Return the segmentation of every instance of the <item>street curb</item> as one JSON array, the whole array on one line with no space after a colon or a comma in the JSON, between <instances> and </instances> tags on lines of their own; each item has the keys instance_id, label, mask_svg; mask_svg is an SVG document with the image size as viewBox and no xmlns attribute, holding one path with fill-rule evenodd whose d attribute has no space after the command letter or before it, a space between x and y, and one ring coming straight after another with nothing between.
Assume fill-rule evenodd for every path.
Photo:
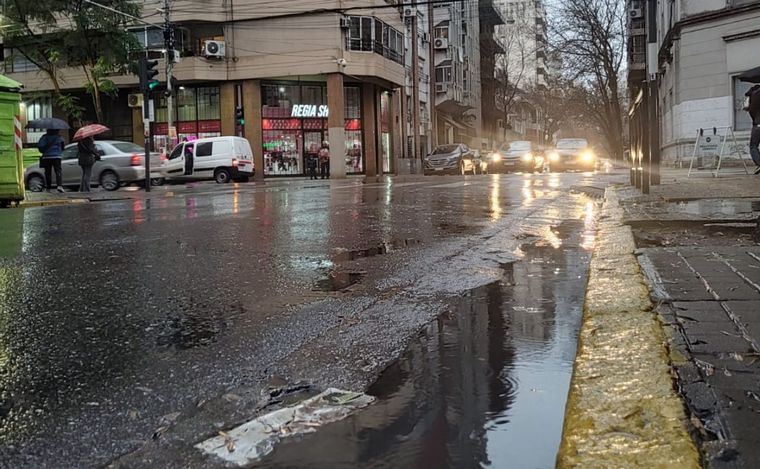
<instances>
[{"instance_id":1,"label":"street curb","mask_svg":"<svg viewBox=\"0 0 760 469\"><path fill-rule=\"evenodd\" d=\"M674 389L674 381L662 326L653 310L648 288L634 253L635 245L631 229L622 223L623 213L615 188L607 188L599 222L596 246L593 253L576 359L571 382L557 467L600 467L661 467L700 468L699 454L687 430L684 406Z\"/></svg>"},{"instance_id":2,"label":"street curb","mask_svg":"<svg viewBox=\"0 0 760 469\"><path fill-rule=\"evenodd\" d=\"M71 205L80 204L85 204L91 201L88 199L50 199L52 200L36 201L23 201L18 204L18 208L27 208L49 206Z\"/></svg>"}]
</instances>

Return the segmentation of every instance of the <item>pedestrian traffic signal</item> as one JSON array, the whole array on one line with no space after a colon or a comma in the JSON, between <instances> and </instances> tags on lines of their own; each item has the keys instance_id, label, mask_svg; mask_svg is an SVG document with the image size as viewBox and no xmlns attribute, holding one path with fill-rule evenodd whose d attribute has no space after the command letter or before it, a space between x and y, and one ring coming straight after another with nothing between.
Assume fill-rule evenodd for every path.
<instances>
[{"instance_id":1,"label":"pedestrian traffic signal","mask_svg":"<svg viewBox=\"0 0 760 469\"><path fill-rule=\"evenodd\" d=\"M151 60L141 56L139 63L139 68L140 90L144 93L152 91L159 85L159 81L153 77L159 74L156 68L158 64L158 60Z\"/></svg>"},{"instance_id":2,"label":"pedestrian traffic signal","mask_svg":"<svg viewBox=\"0 0 760 469\"><path fill-rule=\"evenodd\" d=\"M235 116L237 125L243 126L245 125L245 121L243 109L241 107L237 107L235 112Z\"/></svg>"}]
</instances>

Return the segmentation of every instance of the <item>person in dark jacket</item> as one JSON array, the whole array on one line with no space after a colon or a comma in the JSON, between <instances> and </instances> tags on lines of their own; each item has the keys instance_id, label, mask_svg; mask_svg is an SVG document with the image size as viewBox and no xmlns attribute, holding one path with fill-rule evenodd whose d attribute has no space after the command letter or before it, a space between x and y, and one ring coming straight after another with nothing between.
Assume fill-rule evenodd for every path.
<instances>
[{"instance_id":1,"label":"person in dark jacket","mask_svg":"<svg viewBox=\"0 0 760 469\"><path fill-rule=\"evenodd\" d=\"M753 161L758 167L754 174L760 174L760 84L754 86L747 91L746 95L749 99L749 105L747 109L752 120L752 128L750 140L750 153Z\"/></svg>"},{"instance_id":2,"label":"person in dark jacket","mask_svg":"<svg viewBox=\"0 0 760 469\"><path fill-rule=\"evenodd\" d=\"M40 161L40 167L44 170L46 186L47 191L50 191L52 186L52 173L55 173L57 188L58 192L64 192L62 185L62 170L61 161L62 155L65 145L63 138L59 134L59 130L49 129L40 139L37 145L39 150L42 154Z\"/></svg>"},{"instance_id":3,"label":"person in dark jacket","mask_svg":"<svg viewBox=\"0 0 760 469\"><path fill-rule=\"evenodd\" d=\"M316 180L317 178L318 155L314 153L308 153L306 157L306 164L310 178L310 180Z\"/></svg>"},{"instance_id":4,"label":"person in dark jacket","mask_svg":"<svg viewBox=\"0 0 760 469\"><path fill-rule=\"evenodd\" d=\"M77 146L78 152L78 162L82 170L82 176L79 191L82 192L91 192L91 186L92 168L96 161L100 160L100 156L95 145L93 137L86 137L78 142Z\"/></svg>"}]
</instances>

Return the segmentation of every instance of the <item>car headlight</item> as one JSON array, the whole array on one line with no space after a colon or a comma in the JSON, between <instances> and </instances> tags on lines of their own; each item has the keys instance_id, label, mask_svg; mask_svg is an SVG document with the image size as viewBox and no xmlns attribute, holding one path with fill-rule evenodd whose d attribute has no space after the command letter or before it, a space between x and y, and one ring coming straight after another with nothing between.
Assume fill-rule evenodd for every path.
<instances>
[{"instance_id":1,"label":"car headlight","mask_svg":"<svg viewBox=\"0 0 760 469\"><path fill-rule=\"evenodd\" d=\"M559 161L560 160L560 156L557 152L553 152L549 154L549 160L555 162Z\"/></svg>"},{"instance_id":2,"label":"car headlight","mask_svg":"<svg viewBox=\"0 0 760 469\"><path fill-rule=\"evenodd\" d=\"M528 162L533 160L533 156L531 153L527 153L522 156L522 160Z\"/></svg>"},{"instance_id":3,"label":"car headlight","mask_svg":"<svg viewBox=\"0 0 760 469\"><path fill-rule=\"evenodd\" d=\"M497 153L493 153L491 156L492 161L497 162L501 161L502 160L502 156L500 153L496 152Z\"/></svg>"},{"instance_id":4,"label":"car headlight","mask_svg":"<svg viewBox=\"0 0 760 469\"><path fill-rule=\"evenodd\" d=\"M584 162L590 162L594 161L595 157L594 153L590 151L588 151L582 154L582 158Z\"/></svg>"}]
</instances>

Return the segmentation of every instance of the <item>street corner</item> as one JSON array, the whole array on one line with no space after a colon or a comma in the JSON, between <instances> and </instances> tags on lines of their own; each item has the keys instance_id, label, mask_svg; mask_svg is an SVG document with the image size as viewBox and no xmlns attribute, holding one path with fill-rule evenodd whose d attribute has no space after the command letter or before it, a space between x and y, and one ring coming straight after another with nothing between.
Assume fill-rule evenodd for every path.
<instances>
[{"instance_id":1,"label":"street corner","mask_svg":"<svg viewBox=\"0 0 760 469\"><path fill-rule=\"evenodd\" d=\"M674 390L674 378L662 324L657 320L649 295L649 290L634 255L635 245L629 228L622 225L622 213L615 190L608 190L601 214L606 215L592 259L583 319L565 418L562 443L557 463L558 467L700 467L700 456L691 438L683 403Z\"/></svg>"}]
</instances>

